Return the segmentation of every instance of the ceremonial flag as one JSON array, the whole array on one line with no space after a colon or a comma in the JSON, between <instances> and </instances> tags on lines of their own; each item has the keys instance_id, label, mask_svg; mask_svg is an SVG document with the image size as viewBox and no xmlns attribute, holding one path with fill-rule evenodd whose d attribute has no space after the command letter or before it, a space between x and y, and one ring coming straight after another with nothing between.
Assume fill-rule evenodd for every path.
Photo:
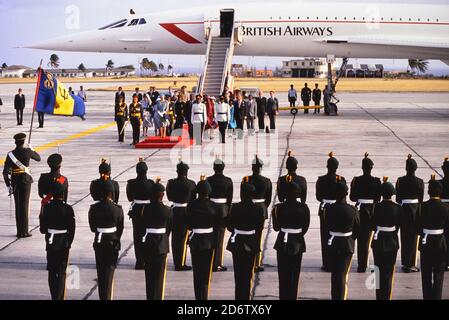
<instances>
[{"instance_id":1,"label":"ceremonial flag","mask_svg":"<svg viewBox=\"0 0 449 320\"><path fill-rule=\"evenodd\" d=\"M38 71L38 83L36 103L36 111L48 114L62 116L78 116L83 117L85 114L85 104L82 98L71 94L59 80L50 72L40 69Z\"/></svg>"}]
</instances>

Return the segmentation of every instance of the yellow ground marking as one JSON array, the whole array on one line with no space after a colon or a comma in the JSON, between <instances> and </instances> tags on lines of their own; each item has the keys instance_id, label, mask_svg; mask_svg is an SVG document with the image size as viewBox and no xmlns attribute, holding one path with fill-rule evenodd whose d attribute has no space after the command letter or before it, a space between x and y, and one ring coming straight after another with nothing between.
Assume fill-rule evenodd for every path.
<instances>
[{"instance_id":1,"label":"yellow ground marking","mask_svg":"<svg viewBox=\"0 0 449 320\"><path fill-rule=\"evenodd\" d=\"M56 140L35 148L36 152L42 152L49 149L65 144L78 139L88 136L109 128L115 125L115 122L110 122L110 123L98 126L69 136L67 138L61 139ZM0 165L4 166L5 160L5 159L0 159Z\"/></svg>"}]
</instances>

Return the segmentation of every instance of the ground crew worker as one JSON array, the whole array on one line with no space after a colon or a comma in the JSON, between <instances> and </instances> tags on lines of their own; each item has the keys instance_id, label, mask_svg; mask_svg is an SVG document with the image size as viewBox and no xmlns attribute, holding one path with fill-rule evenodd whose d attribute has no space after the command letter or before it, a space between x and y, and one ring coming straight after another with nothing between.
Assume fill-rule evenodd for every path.
<instances>
[{"instance_id":1,"label":"ground crew worker","mask_svg":"<svg viewBox=\"0 0 449 320\"><path fill-rule=\"evenodd\" d=\"M228 242L227 249L232 253L233 261L235 288L235 300L251 300L251 293L255 267L256 263L256 257L260 251L260 242L256 235L257 230L263 229L265 219L263 208L253 203L253 197L255 192L255 188L252 184L248 183L250 177L246 177L241 184L240 192L241 202L233 204L228 221L228 229L232 234Z\"/></svg>"},{"instance_id":2,"label":"ground crew worker","mask_svg":"<svg viewBox=\"0 0 449 320\"><path fill-rule=\"evenodd\" d=\"M164 300L165 283L167 264L167 255L169 252L169 238L172 227L173 214L169 207L163 205L163 200L165 193L165 188L160 182L159 177L154 185L151 198L151 204L145 204L144 207L142 221L141 237L140 241L144 244L142 251L144 259L145 268L146 288L147 300Z\"/></svg>"},{"instance_id":3,"label":"ground crew worker","mask_svg":"<svg viewBox=\"0 0 449 320\"><path fill-rule=\"evenodd\" d=\"M40 163L41 157L29 144L28 147L24 147L26 136L24 133L20 133L14 136L16 148L8 153L5 162L3 170L3 177L10 196L14 195L16 225L17 231L16 238L25 238L33 236L29 232L28 228L29 218L29 207L31 188L33 180L29 166L30 164L30 158Z\"/></svg>"},{"instance_id":4,"label":"ground crew worker","mask_svg":"<svg viewBox=\"0 0 449 320\"><path fill-rule=\"evenodd\" d=\"M129 116L130 122L132 126L133 132L133 141L131 145L137 145L140 141L140 131L143 120L143 110L142 106L139 101L139 97L136 95L134 95L132 104L129 107Z\"/></svg>"},{"instance_id":5,"label":"ground crew worker","mask_svg":"<svg viewBox=\"0 0 449 320\"><path fill-rule=\"evenodd\" d=\"M65 203L64 198L66 192L65 185L55 181L49 184L49 193L53 194L50 202L44 206L41 215L39 216L40 224L40 232L45 235L47 258L48 281L52 300L65 300L65 294L66 270L68 265L69 253L75 234L75 217L73 208Z\"/></svg>"},{"instance_id":6,"label":"ground crew worker","mask_svg":"<svg viewBox=\"0 0 449 320\"><path fill-rule=\"evenodd\" d=\"M376 300L392 300L392 293L396 261L399 248L398 232L402 221L402 207L393 201L392 197L397 194L394 185L388 182L388 177L384 177L381 189L383 201L375 205L374 208L372 223L372 228L374 235L371 247L372 247L374 259L374 264L378 269L378 280L379 286L376 290Z\"/></svg>"},{"instance_id":7,"label":"ground crew worker","mask_svg":"<svg viewBox=\"0 0 449 320\"><path fill-rule=\"evenodd\" d=\"M169 180L166 188L167 190L167 197L170 202L172 202L173 220L173 226L171 243L173 259L175 267L175 271L190 271L192 268L186 265L188 232L186 216L186 209L189 202L195 199L196 195L196 183L188 178L189 165L181 161L177 164L177 171L178 177L175 179Z\"/></svg>"},{"instance_id":8,"label":"ground crew worker","mask_svg":"<svg viewBox=\"0 0 449 320\"><path fill-rule=\"evenodd\" d=\"M125 132L125 125L129 118L128 115L128 107L126 103L125 104L125 100L124 96L120 96L118 102L116 102L115 109L115 121L117 125L118 135L118 142L122 143L124 142Z\"/></svg>"},{"instance_id":9,"label":"ground crew worker","mask_svg":"<svg viewBox=\"0 0 449 320\"><path fill-rule=\"evenodd\" d=\"M355 240L357 238L360 224L359 214L356 208L346 203L346 198L348 194L348 188L344 180L337 178L335 189L336 202L325 208L325 221L328 232L327 244L329 249L329 258L332 275L331 276L331 296L333 300L347 300L347 286L348 276L352 261L352 257L354 252Z\"/></svg>"},{"instance_id":10,"label":"ground crew worker","mask_svg":"<svg viewBox=\"0 0 449 320\"><path fill-rule=\"evenodd\" d=\"M407 175L399 178L396 183L397 197L397 202L401 204L403 208L403 219L401 227L400 240L401 238L401 250L402 270L407 273L414 272L419 272L419 268L416 267L417 261L417 254L418 236L416 233L416 221L420 214L420 204L422 203L424 194L424 184L423 180L415 176L415 172L417 169L417 162L409 154L406 164Z\"/></svg>"},{"instance_id":11,"label":"ground crew worker","mask_svg":"<svg viewBox=\"0 0 449 320\"><path fill-rule=\"evenodd\" d=\"M114 273L117 265L119 252L121 248L121 244L120 240L123 232L124 224L124 216L122 207L113 202L114 187L110 179L102 182L99 186L101 189L101 198L100 202L93 204L90 208L88 216L90 229L95 235L93 247L95 251L96 266L98 279L98 288L100 300L113 300L113 287Z\"/></svg>"},{"instance_id":12,"label":"ground crew worker","mask_svg":"<svg viewBox=\"0 0 449 320\"><path fill-rule=\"evenodd\" d=\"M309 112L309 111L308 107L310 106L310 102L312 99L312 92L307 83L305 83L305 85L301 92L301 99L305 108L304 113L304 114L308 114Z\"/></svg>"},{"instance_id":13,"label":"ground crew worker","mask_svg":"<svg viewBox=\"0 0 449 320\"><path fill-rule=\"evenodd\" d=\"M297 300L298 296L298 287L303 253L306 251L306 245L304 240L304 236L308 231L310 223L310 211L307 205L298 201L301 190L299 185L294 182L293 177L288 176L286 186L286 201L276 206L273 210L273 229L279 233L274 248L277 252L278 271L279 283L279 296L280 300Z\"/></svg>"},{"instance_id":14,"label":"ground crew worker","mask_svg":"<svg viewBox=\"0 0 449 320\"><path fill-rule=\"evenodd\" d=\"M140 158L136 168L137 178L128 181L126 191L128 200L131 204L129 211L129 217L131 218L133 226L133 232L134 248L136 259L135 270L144 270L145 268L142 250L142 236L140 230L142 223L144 209L146 205L150 204L151 196L153 191L154 183L153 181L147 178L148 167L143 158Z\"/></svg>"},{"instance_id":15,"label":"ground crew worker","mask_svg":"<svg viewBox=\"0 0 449 320\"><path fill-rule=\"evenodd\" d=\"M99 170L100 178L92 181L90 187L90 192L92 197L94 201L100 201L103 196L101 186L104 181L111 181L113 188L113 195L112 200L118 205L120 193L120 189L119 184L115 180L111 179L111 165L107 163L107 160L103 158L99 166Z\"/></svg>"},{"instance_id":16,"label":"ground crew worker","mask_svg":"<svg viewBox=\"0 0 449 320\"><path fill-rule=\"evenodd\" d=\"M319 88L319 84L315 84L315 88L312 93L312 97L316 108L315 109L314 114L320 114L320 105L322 97L322 92Z\"/></svg>"},{"instance_id":17,"label":"ground crew worker","mask_svg":"<svg viewBox=\"0 0 449 320\"><path fill-rule=\"evenodd\" d=\"M187 221L188 227L191 232L189 239L189 244L191 251L193 274L195 296L196 300L208 300L210 284L212 273L216 243L216 238L214 230L218 225L218 217L219 213L214 203L209 198L212 189L205 176L202 176L200 181L197 186L196 191L198 195L197 199L190 202L187 208Z\"/></svg>"},{"instance_id":18,"label":"ground crew worker","mask_svg":"<svg viewBox=\"0 0 449 320\"><path fill-rule=\"evenodd\" d=\"M320 203L319 211L320 223L321 248L322 256L322 265L321 269L329 273L331 270L329 262L329 257L327 251L329 246L327 245L328 233L329 232L326 228L325 219L325 208L331 204L336 203L336 182L338 178L342 183L346 183L345 178L336 174L339 164L338 160L334 157L334 153L330 152L327 164L328 173L325 175L318 178L316 185L316 198Z\"/></svg>"},{"instance_id":19,"label":"ground crew worker","mask_svg":"<svg viewBox=\"0 0 449 320\"><path fill-rule=\"evenodd\" d=\"M42 207L52 200L52 195L50 191L51 186L55 181L59 183L63 186L63 201L67 204L68 194L68 187L69 189L68 179L62 175L60 171L63 158L60 154L53 154L47 158L47 163L50 168L50 172L41 174L40 178L38 182L38 191L39 195L42 199Z\"/></svg>"},{"instance_id":20,"label":"ground crew worker","mask_svg":"<svg viewBox=\"0 0 449 320\"><path fill-rule=\"evenodd\" d=\"M253 201L256 205L260 206L264 212L265 221L268 219L268 207L270 206L272 199L272 185L271 180L261 175L262 169L264 164L262 160L256 155L253 161L252 165L252 169L253 175L249 177L249 183L253 185L256 189L254 194ZM258 257L256 260L256 272L263 272L264 270L262 260L262 252L261 250ZM262 239L263 227L256 231L256 236L259 242L260 248L262 248Z\"/></svg>"},{"instance_id":21,"label":"ground crew worker","mask_svg":"<svg viewBox=\"0 0 449 320\"><path fill-rule=\"evenodd\" d=\"M441 300L444 280L444 273L446 268L447 258L447 245L446 240L449 235L449 206L441 201L441 196L443 187L440 182L435 180L435 175L432 175L429 185L429 192L430 199L422 204L422 210L421 214L418 218L418 234L422 237L419 245L419 249L421 253L421 264L423 296L424 300Z\"/></svg>"},{"instance_id":22,"label":"ground crew worker","mask_svg":"<svg viewBox=\"0 0 449 320\"><path fill-rule=\"evenodd\" d=\"M223 174L225 167L225 163L220 159L216 159L213 166L215 174L207 179L211 187L210 200L215 203L218 213L218 224L215 231L217 242L213 270L215 272L227 271L227 269L224 265L223 260L224 251L223 250L223 245L226 227L226 223L233 200L233 180Z\"/></svg>"},{"instance_id":23,"label":"ground crew worker","mask_svg":"<svg viewBox=\"0 0 449 320\"><path fill-rule=\"evenodd\" d=\"M298 160L292 155L292 151L288 151L288 157L286 161L286 167L288 171L288 174L279 178L277 185L278 200L283 203L286 199L286 187L288 183L287 181L287 177L291 177L295 183L300 187L300 193L298 198L302 203L306 203L307 197L307 182L305 178L296 174L298 166Z\"/></svg>"},{"instance_id":24,"label":"ground crew worker","mask_svg":"<svg viewBox=\"0 0 449 320\"><path fill-rule=\"evenodd\" d=\"M449 205L449 157L445 157L442 167L443 173L444 173L444 177L443 179L439 181L442 185L443 189L442 190L441 201ZM449 271L449 237L446 238L448 250L447 264L446 271Z\"/></svg>"},{"instance_id":25,"label":"ground crew worker","mask_svg":"<svg viewBox=\"0 0 449 320\"><path fill-rule=\"evenodd\" d=\"M368 265L369 254L369 250L372 239L372 221L374 205L380 201L381 195L381 180L378 178L370 175L374 165L373 161L369 158L369 154L365 152L365 156L362 162L363 175L353 179L351 185L350 197L351 201L355 202L360 215L360 226L359 235L357 239L357 256L358 264L357 273L365 273Z\"/></svg>"}]
</instances>

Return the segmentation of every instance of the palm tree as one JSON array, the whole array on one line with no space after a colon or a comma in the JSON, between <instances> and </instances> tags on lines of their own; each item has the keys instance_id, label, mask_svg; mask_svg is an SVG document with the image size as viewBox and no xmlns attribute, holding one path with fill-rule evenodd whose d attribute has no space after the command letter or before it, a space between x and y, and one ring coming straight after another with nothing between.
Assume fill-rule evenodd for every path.
<instances>
[{"instance_id":1,"label":"palm tree","mask_svg":"<svg viewBox=\"0 0 449 320\"><path fill-rule=\"evenodd\" d=\"M108 60L107 64L106 65L106 69L109 70L113 69L114 67L114 62L112 60Z\"/></svg>"},{"instance_id":2,"label":"palm tree","mask_svg":"<svg viewBox=\"0 0 449 320\"><path fill-rule=\"evenodd\" d=\"M3 63L2 66L3 69L8 67L9 66L5 63Z\"/></svg>"},{"instance_id":3,"label":"palm tree","mask_svg":"<svg viewBox=\"0 0 449 320\"><path fill-rule=\"evenodd\" d=\"M60 63L60 59L58 55L56 54L52 54L50 57L50 62L49 60L48 66L49 66L53 69L55 69L59 67Z\"/></svg>"},{"instance_id":4,"label":"palm tree","mask_svg":"<svg viewBox=\"0 0 449 320\"><path fill-rule=\"evenodd\" d=\"M140 66L141 72L150 70L151 63L148 58L145 58L141 61Z\"/></svg>"},{"instance_id":5,"label":"palm tree","mask_svg":"<svg viewBox=\"0 0 449 320\"><path fill-rule=\"evenodd\" d=\"M158 67L159 71L163 72L165 69L165 68L164 64L160 63L159 63Z\"/></svg>"},{"instance_id":6,"label":"palm tree","mask_svg":"<svg viewBox=\"0 0 449 320\"><path fill-rule=\"evenodd\" d=\"M172 75L173 69L174 69L172 65L168 65L167 69L168 69L169 74Z\"/></svg>"},{"instance_id":7,"label":"palm tree","mask_svg":"<svg viewBox=\"0 0 449 320\"><path fill-rule=\"evenodd\" d=\"M84 73L85 78L86 76L86 72L87 68L85 67L83 63L82 63L78 66L78 70Z\"/></svg>"},{"instance_id":8,"label":"palm tree","mask_svg":"<svg viewBox=\"0 0 449 320\"><path fill-rule=\"evenodd\" d=\"M417 59L409 59L408 62L408 69L409 67L412 71L416 71L419 73L417 74L424 73L428 70L429 66L429 62L427 60Z\"/></svg>"},{"instance_id":9,"label":"palm tree","mask_svg":"<svg viewBox=\"0 0 449 320\"><path fill-rule=\"evenodd\" d=\"M150 61L149 64L149 70L153 73L157 72L158 71L158 67L156 63L154 61Z\"/></svg>"}]
</instances>

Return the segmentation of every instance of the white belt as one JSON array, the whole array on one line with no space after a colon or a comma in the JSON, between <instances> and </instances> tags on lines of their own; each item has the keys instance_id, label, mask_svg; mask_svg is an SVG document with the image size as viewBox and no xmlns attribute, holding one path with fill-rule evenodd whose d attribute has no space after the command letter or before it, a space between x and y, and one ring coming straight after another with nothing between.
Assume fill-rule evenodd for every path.
<instances>
[{"instance_id":1,"label":"white belt","mask_svg":"<svg viewBox=\"0 0 449 320\"><path fill-rule=\"evenodd\" d=\"M286 243L288 242L288 238L289 234L298 234L302 233L302 229L295 229L281 228L281 231L285 234L284 239L284 243Z\"/></svg>"},{"instance_id":2,"label":"white belt","mask_svg":"<svg viewBox=\"0 0 449 320\"><path fill-rule=\"evenodd\" d=\"M297 198L296 201L300 203L302 202L301 198Z\"/></svg>"},{"instance_id":3,"label":"white belt","mask_svg":"<svg viewBox=\"0 0 449 320\"><path fill-rule=\"evenodd\" d=\"M48 234L50 234L50 236L48 242L51 245L53 242L54 235L66 234L69 231L65 230L62 230L48 229Z\"/></svg>"},{"instance_id":4,"label":"white belt","mask_svg":"<svg viewBox=\"0 0 449 320\"><path fill-rule=\"evenodd\" d=\"M146 241L146 237L150 234L166 234L166 228L161 228L157 229L153 228L147 228L146 230L146 234L144 235L142 239L142 243L145 243Z\"/></svg>"},{"instance_id":5,"label":"white belt","mask_svg":"<svg viewBox=\"0 0 449 320\"><path fill-rule=\"evenodd\" d=\"M422 240L422 244L425 245L427 243L427 239L428 235L440 235L444 234L444 229L432 230L427 229L423 229L424 236Z\"/></svg>"},{"instance_id":6,"label":"white belt","mask_svg":"<svg viewBox=\"0 0 449 320\"><path fill-rule=\"evenodd\" d=\"M401 206L405 204L418 204L419 202L419 200L417 199L405 199L401 201Z\"/></svg>"},{"instance_id":7,"label":"white belt","mask_svg":"<svg viewBox=\"0 0 449 320\"><path fill-rule=\"evenodd\" d=\"M363 204L374 204L374 200L370 199L358 199L357 202L357 206L356 206L359 211L361 206Z\"/></svg>"},{"instance_id":8,"label":"white belt","mask_svg":"<svg viewBox=\"0 0 449 320\"><path fill-rule=\"evenodd\" d=\"M264 199L253 199L253 203L257 204L260 203L265 203L266 200Z\"/></svg>"},{"instance_id":9,"label":"white belt","mask_svg":"<svg viewBox=\"0 0 449 320\"><path fill-rule=\"evenodd\" d=\"M378 238L379 233L382 232L392 232L396 231L396 227L395 226L393 227L385 227L377 226L377 230L374 235L374 240L377 240Z\"/></svg>"},{"instance_id":10,"label":"white belt","mask_svg":"<svg viewBox=\"0 0 449 320\"><path fill-rule=\"evenodd\" d=\"M215 198L211 198L210 200L215 203L218 204L225 204L227 203L227 199L221 198L219 199Z\"/></svg>"},{"instance_id":11,"label":"white belt","mask_svg":"<svg viewBox=\"0 0 449 320\"><path fill-rule=\"evenodd\" d=\"M334 232L330 231L329 233L331 236L331 237L328 242L328 245L331 246L335 237L348 237L352 236L352 232L344 233L338 232Z\"/></svg>"},{"instance_id":12,"label":"white belt","mask_svg":"<svg viewBox=\"0 0 449 320\"><path fill-rule=\"evenodd\" d=\"M129 211L132 211L134 206L137 205L142 205L151 204L151 201L149 200L134 200L131 204L130 209L129 207Z\"/></svg>"},{"instance_id":13,"label":"white belt","mask_svg":"<svg viewBox=\"0 0 449 320\"><path fill-rule=\"evenodd\" d=\"M173 202L172 205L173 208L186 208L188 205L188 203L182 203L184 204L178 203Z\"/></svg>"},{"instance_id":14,"label":"white belt","mask_svg":"<svg viewBox=\"0 0 449 320\"><path fill-rule=\"evenodd\" d=\"M248 236L251 235L255 235L256 233L256 231L254 230L248 231L244 231L236 229L234 229L234 232L231 238L231 243L235 243L236 237L238 235L244 235Z\"/></svg>"},{"instance_id":15,"label":"white belt","mask_svg":"<svg viewBox=\"0 0 449 320\"><path fill-rule=\"evenodd\" d=\"M208 228L206 229L193 229L191 234L189 238L190 242L191 241L194 235L197 234L209 234L214 232L213 228Z\"/></svg>"},{"instance_id":16,"label":"white belt","mask_svg":"<svg viewBox=\"0 0 449 320\"><path fill-rule=\"evenodd\" d=\"M320 205L320 210L324 210L323 209L326 204L332 204L336 203L336 200L333 200L323 199Z\"/></svg>"},{"instance_id":17,"label":"white belt","mask_svg":"<svg viewBox=\"0 0 449 320\"><path fill-rule=\"evenodd\" d=\"M449 203L449 199L442 199L440 200L444 203Z\"/></svg>"},{"instance_id":18,"label":"white belt","mask_svg":"<svg viewBox=\"0 0 449 320\"><path fill-rule=\"evenodd\" d=\"M117 231L117 228L115 227L111 227L113 228L97 228L98 235L97 242L97 243L101 243L102 235L105 234L111 234Z\"/></svg>"}]
</instances>

